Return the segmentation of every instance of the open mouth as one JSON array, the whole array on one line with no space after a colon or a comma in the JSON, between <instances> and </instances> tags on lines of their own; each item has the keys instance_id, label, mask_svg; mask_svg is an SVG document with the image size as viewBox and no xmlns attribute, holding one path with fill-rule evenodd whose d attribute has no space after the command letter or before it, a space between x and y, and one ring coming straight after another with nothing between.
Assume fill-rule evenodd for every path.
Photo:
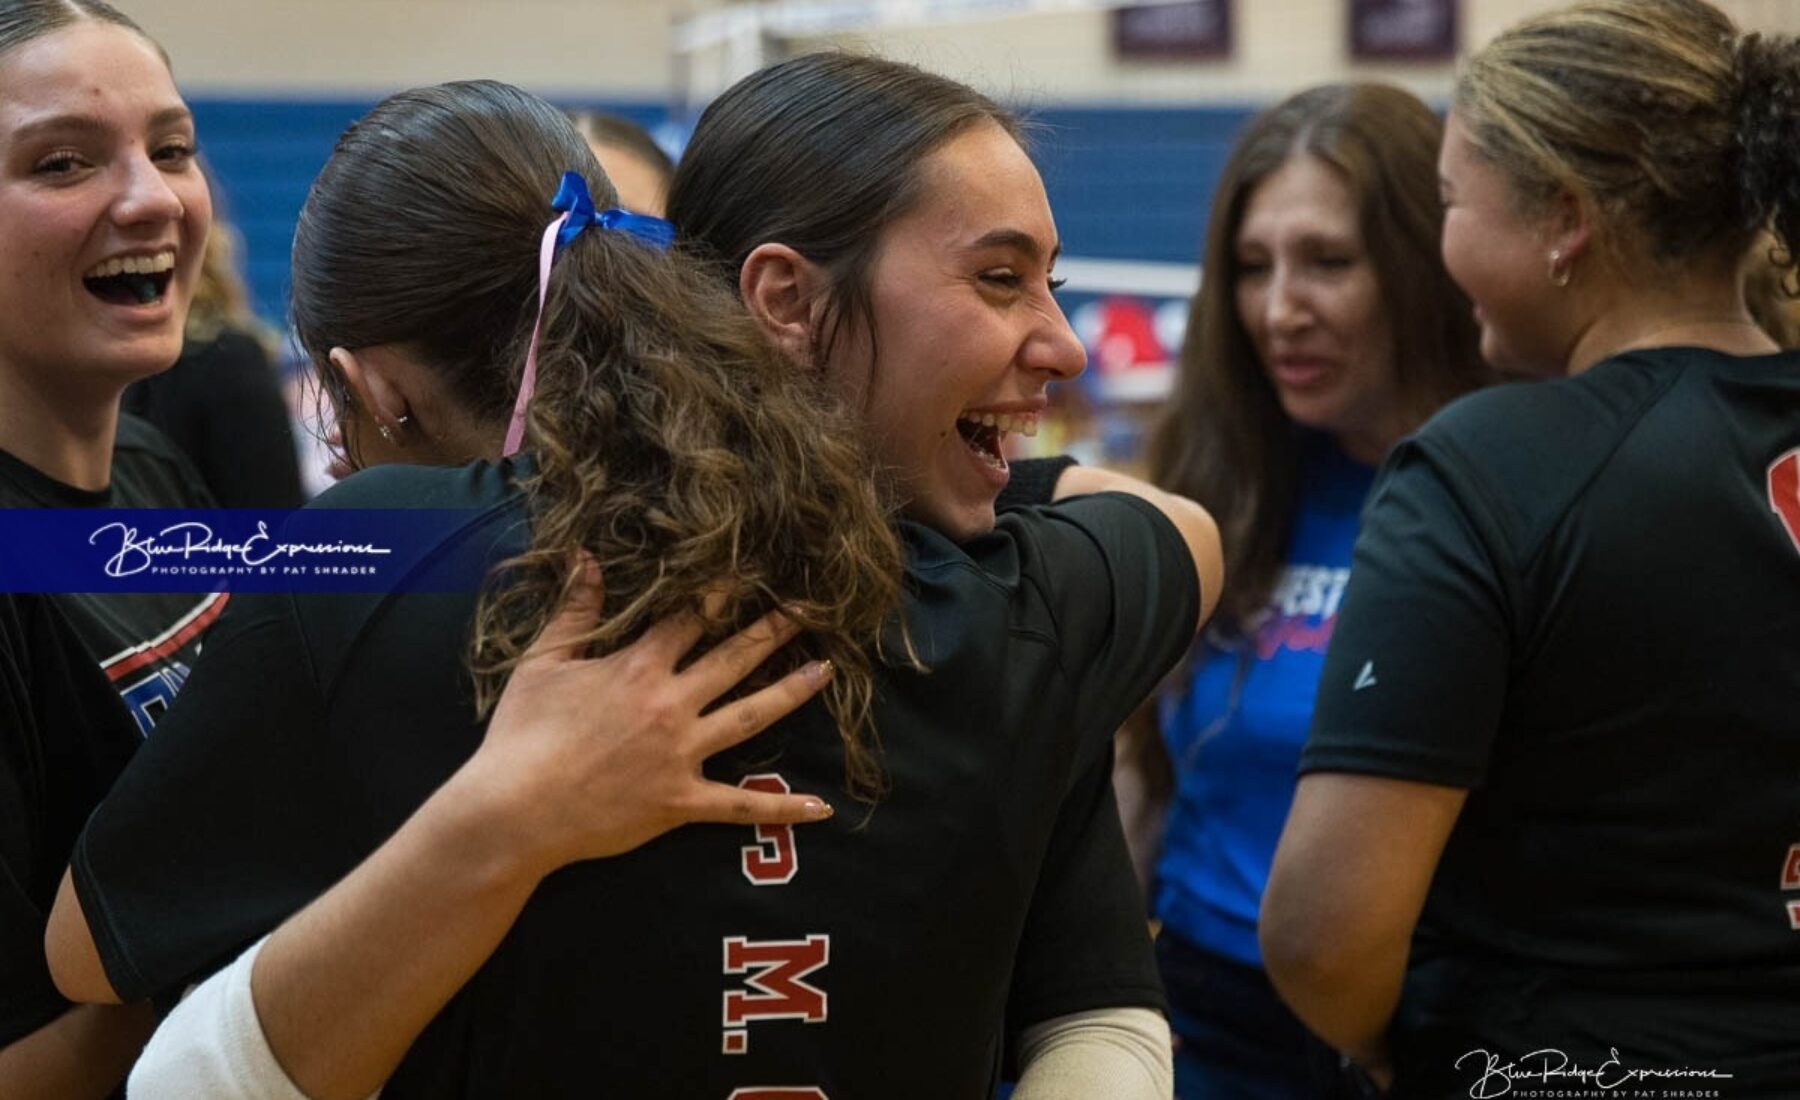
<instances>
[{"instance_id":1,"label":"open mouth","mask_svg":"<svg viewBox=\"0 0 1800 1100\"><path fill-rule=\"evenodd\" d=\"M1037 431L1037 415L1031 414L966 413L956 420L956 429L972 453L992 468L1003 471L1009 468L1003 452L1004 437L1011 431L1030 437L1035 436Z\"/></svg>"},{"instance_id":2,"label":"open mouth","mask_svg":"<svg viewBox=\"0 0 1800 1100\"><path fill-rule=\"evenodd\" d=\"M118 257L102 262L83 276L83 284L90 293L108 304L140 306L155 304L164 298L172 281L175 259L172 250L149 256L134 256Z\"/></svg>"}]
</instances>

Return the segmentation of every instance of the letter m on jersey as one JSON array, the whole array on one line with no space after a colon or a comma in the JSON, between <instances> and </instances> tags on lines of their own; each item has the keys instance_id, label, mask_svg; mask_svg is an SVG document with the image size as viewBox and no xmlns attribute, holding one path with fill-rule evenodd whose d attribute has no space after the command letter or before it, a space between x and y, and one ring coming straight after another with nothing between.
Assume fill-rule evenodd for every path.
<instances>
[{"instance_id":1,"label":"letter m on jersey","mask_svg":"<svg viewBox=\"0 0 1800 1100\"><path fill-rule=\"evenodd\" d=\"M1797 550L1800 550L1800 447L1787 452L1771 463L1767 473L1767 487L1771 505Z\"/></svg>"},{"instance_id":2,"label":"letter m on jersey","mask_svg":"<svg viewBox=\"0 0 1800 1100\"><path fill-rule=\"evenodd\" d=\"M829 964L829 935L810 935L799 941L751 941L741 937L724 938L724 973L745 976L746 989L726 990L723 1001L723 1021L726 1028L739 1028L757 1020L794 1019L814 1024L827 1020L828 994L803 979Z\"/></svg>"}]
</instances>

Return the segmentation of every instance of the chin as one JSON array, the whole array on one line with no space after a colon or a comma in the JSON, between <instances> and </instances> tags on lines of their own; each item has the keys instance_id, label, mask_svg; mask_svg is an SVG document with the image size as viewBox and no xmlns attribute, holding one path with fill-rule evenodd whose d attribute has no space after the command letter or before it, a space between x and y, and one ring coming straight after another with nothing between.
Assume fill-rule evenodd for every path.
<instances>
[{"instance_id":1,"label":"chin","mask_svg":"<svg viewBox=\"0 0 1800 1100\"><path fill-rule=\"evenodd\" d=\"M175 339L135 340L130 347L96 355L93 360L109 375L119 376L132 381L157 375L171 368L179 357L183 347L183 341L178 335Z\"/></svg>"},{"instance_id":2,"label":"chin","mask_svg":"<svg viewBox=\"0 0 1800 1100\"><path fill-rule=\"evenodd\" d=\"M1294 399L1283 393L1281 402L1282 410L1293 423L1303 428L1325 432L1335 432L1339 430L1342 416L1338 403L1329 399Z\"/></svg>"}]
</instances>

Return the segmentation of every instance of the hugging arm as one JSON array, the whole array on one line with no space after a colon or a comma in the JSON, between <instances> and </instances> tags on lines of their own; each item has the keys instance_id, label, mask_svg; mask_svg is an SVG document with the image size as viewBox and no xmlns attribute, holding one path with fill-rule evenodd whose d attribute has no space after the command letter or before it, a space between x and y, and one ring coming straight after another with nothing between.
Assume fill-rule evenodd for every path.
<instances>
[{"instance_id":1,"label":"hugging arm","mask_svg":"<svg viewBox=\"0 0 1800 1100\"><path fill-rule=\"evenodd\" d=\"M1198 503L1126 475L1094 467L1070 466L1063 470L1056 483L1053 499L1060 501L1074 496L1105 492L1118 492L1144 499L1164 515L1178 531L1193 561L1199 584L1199 616L1192 629L1196 635L1210 617L1217 603L1224 578L1223 555L1218 527L1210 514Z\"/></svg>"},{"instance_id":2,"label":"hugging arm","mask_svg":"<svg viewBox=\"0 0 1800 1100\"><path fill-rule=\"evenodd\" d=\"M830 809L814 797L748 791L703 779L704 759L757 733L810 698L827 680L829 671L812 664L757 692L704 715L703 710L793 636L794 627L771 615L677 672L676 666L701 635L699 619L685 616L660 623L631 645L597 660L577 655L600 607L598 577L593 576L548 625L508 684L480 749L384 844L338 884L282 924L261 946L248 970L222 971L188 1027L159 1034L145 1054L151 1066L179 1064L225 1042L240 1048L220 1065L254 1067L259 1038L292 1085L316 1100L364 1098L382 1086L428 1023L487 960L544 876L567 863L623 853L688 822L797 823L829 817ZM258 1095L253 1081L219 1091L220 1097ZM234 997L229 983L246 979L250 998ZM242 1025L246 1006L255 1016L255 1028Z\"/></svg>"}]
</instances>

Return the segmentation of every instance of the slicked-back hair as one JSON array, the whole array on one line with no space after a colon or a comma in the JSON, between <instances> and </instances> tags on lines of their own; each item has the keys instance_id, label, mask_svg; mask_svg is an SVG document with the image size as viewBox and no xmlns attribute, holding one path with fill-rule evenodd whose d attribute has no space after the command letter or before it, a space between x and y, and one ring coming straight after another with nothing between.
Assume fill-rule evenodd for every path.
<instances>
[{"instance_id":1,"label":"slicked-back hair","mask_svg":"<svg viewBox=\"0 0 1800 1100\"><path fill-rule=\"evenodd\" d=\"M921 200L921 163L950 140L978 124L991 123L1019 138L1021 127L1014 115L971 87L903 63L855 54L826 52L805 55L767 67L738 82L706 108L677 168L667 208L685 246L712 263L734 288L743 262L759 244L785 243L822 268L830 282L813 353L823 361L847 326L858 326L875 341L868 280L882 231Z\"/></svg>"},{"instance_id":2,"label":"slicked-back hair","mask_svg":"<svg viewBox=\"0 0 1800 1100\"><path fill-rule=\"evenodd\" d=\"M898 611L903 563L900 546L854 431L823 409L814 382L777 354L731 289L682 254L662 252L620 231L591 227L557 254L542 315L537 381L526 434L536 470L525 482L532 522L528 550L501 567L478 609L472 657L479 706L489 707L571 583L584 553L603 571L604 607L592 648L609 651L671 614L699 613L714 641L778 607L804 632L775 663L829 658L837 669L822 696L843 740L849 788L868 796L879 790L879 770L868 722L880 628ZM537 311L539 246L563 172L582 173L600 207L616 198L586 142L560 110L508 84L473 80L392 95L347 131L309 193L294 243L293 310L295 332L341 409L352 393L328 357L333 347L404 346L497 441L512 404Z\"/></svg>"},{"instance_id":3,"label":"slicked-back hair","mask_svg":"<svg viewBox=\"0 0 1800 1100\"><path fill-rule=\"evenodd\" d=\"M157 49L167 64L167 54L135 21L104 0L0 0L0 56L43 35L84 22L93 22L114 25L134 32Z\"/></svg>"}]
</instances>

